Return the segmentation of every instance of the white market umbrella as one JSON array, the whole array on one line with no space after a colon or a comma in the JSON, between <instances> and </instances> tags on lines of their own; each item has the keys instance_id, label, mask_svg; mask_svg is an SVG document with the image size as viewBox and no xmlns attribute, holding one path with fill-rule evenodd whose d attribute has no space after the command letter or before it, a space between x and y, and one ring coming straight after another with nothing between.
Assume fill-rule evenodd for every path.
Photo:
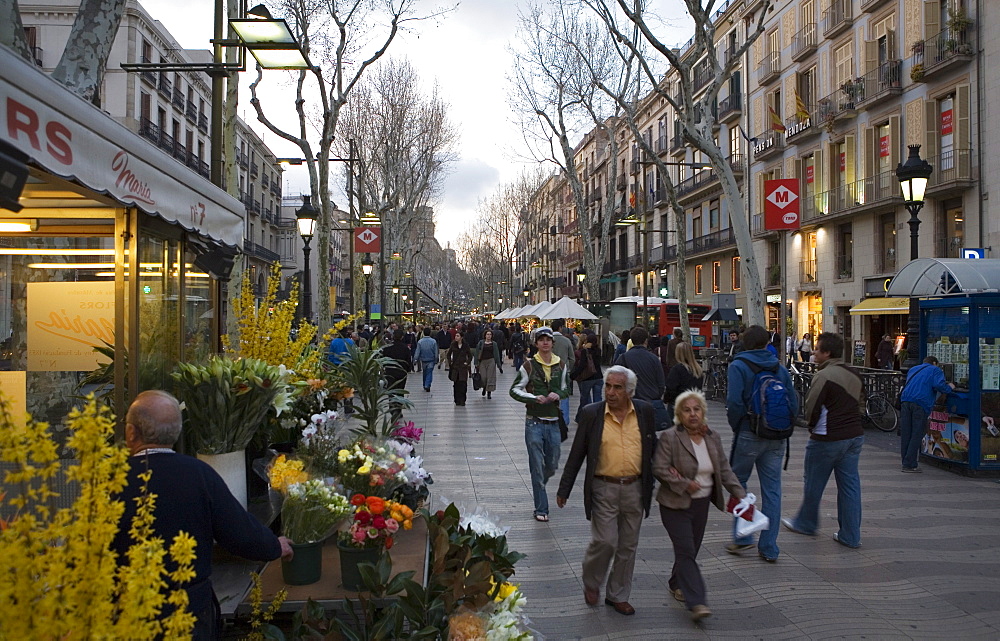
<instances>
[{"instance_id":1,"label":"white market umbrella","mask_svg":"<svg viewBox=\"0 0 1000 641\"><path fill-rule=\"evenodd\" d=\"M510 311L510 308L505 308L504 310L494 316L494 320L500 320L506 318L506 314Z\"/></svg>"},{"instance_id":2,"label":"white market umbrella","mask_svg":"<svg viewBox=\"0 0 1000 641\"><path fill-rule=\"evenodd\" d=\"M567 296L563 297L542 313L538 318L547 319L567 318L581 320L596 320L598 317Z\"/></svg>"},{"instance_id":3,"label":"white market umbrella","mask_svg":"<svg viewBox=\"0 0 1000 641\"><path fill-rule=\"evenodd\" d=\"M539 303L532 313L533 316L541 320L541 319L548 318L547 313L550 308L551 308L552 304L548 301L544 301Z\"/></svg>"},{"instance_id":4,"label":"white market umbrella","mask_svg":"<svg viewBox=\"0 0 1000 641\"><path fill-rule=\"evenodd\" d=\"M506 319L516 319L522 307L511 307L508 311L504 313L503 318Z\"/></svg>"},{"instance_id":5,"label":"white market umbrella","mask_svg":"<svg viewBox=\"0 0 1000 641\"><path fill-rule=\"evenodd\" d=\"M517 313L519 318L531 317L538 318L537 311L541 307L546 303L537 303L539 304L530 305L523 308Z\"/></svg>"}]
</instances>

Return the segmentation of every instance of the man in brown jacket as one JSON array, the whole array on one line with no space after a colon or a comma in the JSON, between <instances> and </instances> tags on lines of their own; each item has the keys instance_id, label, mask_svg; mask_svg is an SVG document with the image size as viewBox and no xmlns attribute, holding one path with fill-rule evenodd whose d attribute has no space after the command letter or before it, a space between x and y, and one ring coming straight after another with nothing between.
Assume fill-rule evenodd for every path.
<instances>
[{"instance_id":1,"label":"man in brown jacket","mask_svg":"<svg viewBox=\"0 0 1000 641\"><path fill-rule=\"evenodd\" d=\"M635 372L621 366L612 366L605 373L604 402L590 404L582 409L572 448L565 465L556 500L559 507L564 507L580 468L586 459L586 474L584 484L584 508L587 519L591 521L592 538L583 561L584 596L587 605L596 605L601 584L607 583L605 603L624 615L634 615L635 609L628 603L642 518L649 515L653 487L652 460L656 439L653 408L647 403L632 399L637 383ZM613 559L614 563L608 577L608 569Z\"/></svg>"},{"instance_id":2,"label":"man in brown jacket","mask_svg":"<svg viewBox=\"0 0 1000 641\"><path fill-rule=\"evenodd\" d=\"M863 392L861 377L843 361L844 339L835 333L823 332L817 339L814 355L817 369L806 398L806 416L811 434L805 453L803 502L795 519L782 519L783 525L792 532L815 536L819 525L819 508L823 493L831 474L835 474L837 487L837 506L839 530L833 534L834 540L852 549L861 546L860 529L862 512L859 461L864 439L860 408Z\"/></svg>"}]
</instances>

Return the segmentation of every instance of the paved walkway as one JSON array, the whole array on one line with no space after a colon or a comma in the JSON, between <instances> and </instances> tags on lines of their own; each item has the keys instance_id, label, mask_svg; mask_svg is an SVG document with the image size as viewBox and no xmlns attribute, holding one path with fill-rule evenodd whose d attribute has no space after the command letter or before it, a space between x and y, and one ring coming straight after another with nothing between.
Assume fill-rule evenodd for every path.
<instances>
[{"instance_id":1,"label":"paved walkway","mask_svg":"<svg viewBox=\"0 0 1000 641\"><path fill-rule=\"evenodd\" d=\"M407 415L425 430L422 455L435 476L433 506L440 496L467 506L482 505L508 526L510 547L528 555L518 564L515 579L528 597L527 610L535 628L548 639L930 639L1000 639L1000 485L995 480L967 478L925 465L923 475L900 474L897 437L870 431L862 456L863 548L851 551L830 539L837 528L834 480L829 484L821 508L821 535L811 538L783 531L778 540L782 555L775 565L761 561L754 550L740 558L726 553L723 546L730 541L731 518L713 509L699 558L713 615L696 626L665 586L673 560L672 548L654 505L651 517L644 521L630 602L637 608L636 616L623 617L604 605L589 607L583 601L580 564L590 536L582 505L582 475L564 510L554 507L560 472L549 483L550 523L534 522L523 430L524 408L506 394L514 375L507 366L491 401L470 390L467 407L455 407L445 370L436 370L431 393L422 391L419 373L411 374L407 385L416 407ZM807 437L803 432L792 439L790 464L784 476L784 514L795 513L802 495L802 460ZM721 432L727 448L730 438L723 405L709 402L709 424ZM572 424L570 439L561 449L564 461L574 433ZM760 492L755 475L750 480L750 490ZM570 397L573 413L579 396Z\"/></svg>"}]
</instances>

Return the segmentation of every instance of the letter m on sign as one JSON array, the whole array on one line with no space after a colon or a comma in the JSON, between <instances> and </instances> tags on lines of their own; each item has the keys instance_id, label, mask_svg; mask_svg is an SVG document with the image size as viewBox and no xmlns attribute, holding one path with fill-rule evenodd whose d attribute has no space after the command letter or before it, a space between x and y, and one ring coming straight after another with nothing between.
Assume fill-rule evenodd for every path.
<instances>
[{"instance_id":1,"label":"letter m on sign","mask_svg":"<svg viewBox=\"0 0 1000 641\"><path fill-rule=\"evenodd\" d=\"M798 179L778 179L764 181L764 226L766 230L798 229L800 225L800 210L799 183Z\"/></svg>"}]
</instances>

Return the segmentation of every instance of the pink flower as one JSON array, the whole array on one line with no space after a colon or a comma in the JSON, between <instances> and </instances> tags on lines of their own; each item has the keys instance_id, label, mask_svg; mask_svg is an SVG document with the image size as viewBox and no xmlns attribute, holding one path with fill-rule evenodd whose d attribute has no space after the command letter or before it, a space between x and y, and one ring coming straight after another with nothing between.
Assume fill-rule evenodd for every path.
<instances>
[{"instance_id":1,"label":"pink flower","mask_svg":"<svg viewBox=\"0 0 1000 641\"><path fill-rule=\"evenodd\" d=\"M355 543L361 544L365 541L366 537L366 533L365 529L361 528L356 529L352 528L352 537Z\"/></svg>"},{"instance_id":2,"label":"pink flower","mask_svg":"<svg viewBox=\"0 0 1000 641\"><path fill-rule=\"evenodd\" d=\"M393 534L398 531L399 525L397 521L393 518L385 519L385 527L390 534Z\"/></svg>"}]
</instances>

